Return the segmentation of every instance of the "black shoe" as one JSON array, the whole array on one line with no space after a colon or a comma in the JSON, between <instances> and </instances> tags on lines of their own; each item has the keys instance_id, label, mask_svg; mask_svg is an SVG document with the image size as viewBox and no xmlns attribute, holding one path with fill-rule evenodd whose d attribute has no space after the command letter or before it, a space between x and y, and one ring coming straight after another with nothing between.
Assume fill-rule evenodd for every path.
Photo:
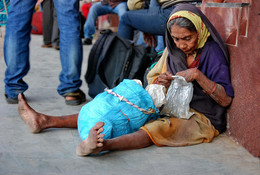
<instances>
[{"instance_id":1,"label":"black shoe","mask_svg":"<svg viewBox=\"0 0 260 175\"><path fill-rule=\"evenodd\" d=\"M92 45L92 40L89 38L85 38L83 41L83 45Z\"/></svg>"}]
</instances>

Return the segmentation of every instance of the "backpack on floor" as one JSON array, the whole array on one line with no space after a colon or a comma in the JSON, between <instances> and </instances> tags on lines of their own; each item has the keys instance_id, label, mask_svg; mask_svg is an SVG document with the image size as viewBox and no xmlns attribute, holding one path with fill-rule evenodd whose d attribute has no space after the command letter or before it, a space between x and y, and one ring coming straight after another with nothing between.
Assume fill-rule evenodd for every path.
<instances>
[{"instance_id":1,"label":"backpack on floor","mask_svg":"<svg viewBox=\"0 0 260 175\"><path fill-rule=\"evenodd\" d=\"M85 79L88 85L89 90L88 95L93 98L98 94L104 91L105 87L111 89L116 86L125 79L138 79L142 81L147 65L149 65L150 61L149 57L147 55L147 51L145 46L140 45L136 45L128 40L122 38L117 35L110 30L101 31L101 35L95 43L91 49L88 60L88 64L87 71L85 75Z\"/></svg>"}]
</instances>

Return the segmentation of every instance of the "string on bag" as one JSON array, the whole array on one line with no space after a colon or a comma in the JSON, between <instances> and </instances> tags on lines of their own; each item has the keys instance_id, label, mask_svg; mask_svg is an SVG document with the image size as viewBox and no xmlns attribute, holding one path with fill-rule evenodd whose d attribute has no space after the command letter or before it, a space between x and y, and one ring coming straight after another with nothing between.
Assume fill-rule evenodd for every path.
<instances>
[{"instance_id":1,"label":"string on bag","mask_svg":"<svg viewBox=\"0 0 260 175\"><path fill-rule=\"evenodd\" d=\"M134 104L125 98L125 97L118 94L112 91L112 89L107 89L106 87L105 91L109 94L113 95L118 98L119 98L120 101L123 101L132 106L136 108L140 111L144 113L145 114L150 114L155 113L155 110L153 108L149 108L148 110L141 108L138 106Z\"/></svg>"}]
</instances>

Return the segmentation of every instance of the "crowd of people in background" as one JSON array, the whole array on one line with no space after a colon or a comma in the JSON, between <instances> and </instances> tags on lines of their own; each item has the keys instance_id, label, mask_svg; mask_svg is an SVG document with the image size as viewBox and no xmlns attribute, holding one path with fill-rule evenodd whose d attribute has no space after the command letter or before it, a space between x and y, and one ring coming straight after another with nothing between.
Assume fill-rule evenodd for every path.
<instances>
[{"instance_id":1,"label":"crowd of people in background","mask_svg":"<svg viewBox=\"0 0 260 175\"><path fill-rule=\"evenodd\" d=\"M29 72L29 47L31 26L30 25L35 6L41 6L43 17L43 21L42 25L43 29L43 48L54 48L60 51L62 70L59 77L60 83L57 89L58 93L65 98L66 105L78 105L87 100L84 92L79 89L83 81L80 80L82 59L82 44L91 45L96 32L96 22L98 17L109 13L117 14L119 18L119 23L117 33L123 38L130 40L134 40L136 32L143 33L139 35L137 44L145 44L159 52L164 50L165 46L164 38L167 18L170 13L174 8L174 4L162 7L167 1L148 0L144 1L136 0L107 0L87 2L76 0L70 1L66 3L54 0L31 0L26 2L15 0L10 3L10 14L8 20L4 47L5 59L7 67L5 74L5 95L7 103L18 104L18 94L25 92L28 88L28 84L22 79ZM85 22L79 20L81 15L85 17ZM84 34L83 41L81 37L82 29ZM18 16L23 18L18 20ZM14 64L16 62L20 65Z\"/></svg>"}]
</instances>

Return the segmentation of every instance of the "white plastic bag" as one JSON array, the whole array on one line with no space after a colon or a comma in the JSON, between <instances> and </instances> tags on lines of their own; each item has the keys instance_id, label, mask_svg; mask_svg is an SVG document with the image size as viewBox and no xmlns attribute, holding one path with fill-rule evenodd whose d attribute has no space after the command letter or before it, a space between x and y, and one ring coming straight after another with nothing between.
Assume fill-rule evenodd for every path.
<instances>
[{"instance_id":1,"label":"white plastic bag","mask_svg":"<svg viewBox=\"0 0 260 175\"><path fill-rule=\"evenodd\" d=\"M193 94L193 84L190 82L186 82L185 78L181 76L173 76L175 79L172 81L170 86L166 95L166 103L163 107L162 112L161 110L160 114L165 115L172 117L180 118L189 119L194 113L189 112L189 104L192 98Z\"/></svg>"},{"instance_id":2,"label":"white plastic bag","mask_svg":"<svg viewBox=\"0 0 260 175\"><path fill-rule=\"evenodd\" d=\"M162 105L164 105L166 102L166 91L165 86L156 84L151 84L147 86L145 90L149 93L154 103L154 104L158 110Z\"/></svg>"}]
</instances>

